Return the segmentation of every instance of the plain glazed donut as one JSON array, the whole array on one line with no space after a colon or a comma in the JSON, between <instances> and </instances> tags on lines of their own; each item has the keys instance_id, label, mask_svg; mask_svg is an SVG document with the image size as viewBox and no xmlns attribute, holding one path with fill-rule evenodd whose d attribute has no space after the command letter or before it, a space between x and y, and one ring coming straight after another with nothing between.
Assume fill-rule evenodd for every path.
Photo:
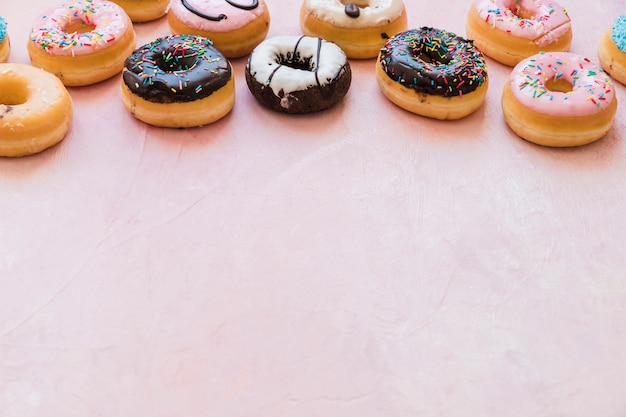
<instances>
[{"instance_id":1,"label":"plain glazed donut","mask_svg":"<svg viewBox=\"0 0 626 417\"><path fill-rule=\"evenodd\" d=\"M513 66L528 57L543 51L568 51L572 40L572 30L569 17L565 9L553 0L475 0L471 7L467 17L466 34L484 54L506 65Z\"/></svg>"},{"instance_id":2,"label":"plain glazed donut","mask_svg":"<svg viewBox=\"0 0 626 417\"><path fill-rule=\"evenodd\" d=\"M459 119L472 113L482 105L488 88L488 79L484 56L468 41L450 32L423 26L422 28L401 32L392 37L381 50L377 62L377 82L383 93L388 99L400 107L413 113L432 118L443 120Z\"/></svg>"},{"instance_id":3,"label":"plain glazed donut","mask_svg":"<svg viewBox=\"0 0 626 417\"><path fill-rule=\"evenodd\" d=\"M349 58L359 59L376 58L380 49L391 36L407 28L407 15L403 0L304 0L301 7L300 16L300 26L303 33L308 36L319 37L331 41L341 47Z\"/></svg>"},{"instance_id":4,"label":"plain glazed donut","mask_svg":"<svg viewBox=\"0 0 626 417\"><path fill-rule=\"evenodd\" d=\"M29 65L13 63L2 63L0 67L0 156L17 157L37 153L54 145L64 139L71 125L73 112L71 96L58 78L47 72Z\"/></svg>"},{"instance_id":5,"label":"plain glazed donut","mask_svg":"<svg viewBox=\"0 0 626 417\"><path fill-rule=\"evenodd\" d=\"M168 23L173 34L191 34L210 38L216 48L229 58L236 58L248 55L266 36L269 30L270 16L265 0L172 0L168 14Z\"/></svg>"},{"instance_id":6,"label":"plain glazed donut","mask_svg":"<svg viewBox=\"0 0 626 417\"><path fill-rule=\"evenodd\" d=\"M346 95L351 83L351 68L343 51L335 44L319 38L303 36L279 36L264 41L252 52L247 63L245 73L247 84L254 97L263 105L277 111L287 113L308 113L320 111L334 106Z\"/></svg>"},{"instance_id":7,"label":"plain glazed donut","mask_svg":"<svg viewBox=\"0 0 626 417\"><path fill-rule=\"evenodd\" d=\"M7 62L10 52L10 43L6 29L7 27L7 23L5 19L0 15L0 63Z\"/></svg>"},{"instance_id":8,"label":"plain glazed donut","mask_svg":"<svg viewBox=\"0 0 626 417\"><path fill-rule=\"evenodd\" d=\"M626 85L626 14L618 17L612 26L603 33L598 50L598 55L600 63L603 69L619 82Z\"/></svg>"},{"instance_id":9,"label":"plain glazed donut","mask_svg":"<svg viewBox=\"0 0 626 417\"><path fill-rule=\"evenodd\" d=\"M137 23L155 20L165 15L170 0L110 0L122 7L126 12L132 21Z\"/></svg>"},{"instance_id":10,"label":"plain glazed donut","mask_svg":"<svg viewBox=\"0 0 626 417\"><path fill-rule=\"evenodd\" d=\"M188 127L201 126L217 121L230 112L234 104L235 96L234 80L230 62L214 47L209 39L190 35L182 35L159 38L139 48L126 60L121 82L122 100L126 109L138 119L152 125L166 127Z\"/></svg>"},{"instance_id":11,"label":"plain glazed donut","mask_svg":"<svg viewBox=\"0 0 626 417\"><path fill-rule=\"evenodd\" d=\"M122 8L114 3L102 0L71 0L47 12L38 19L33 26L28 44L28 52L33 65L44 69L58 76L66 86L82 86L97 83L120 73L126 58L135 49L135 35L130 18Z\"/></svg>"},{"instance_id":12,"label":"plain glazed donut","mask_svg":"<svg viewBox=\"0 0 626 417\"><path fill-rule=\"evenodd\" d=\"M588 59L573 53L563 52L554 52L535 55L519 63L514 69L504 87L502 98L502 108L505 120L511 129L522 138L537 144L556 147L577 146L592 142L606 135L612 125L617 107L617 100L614 88L608 76Z\"/></svg>"}]
</instances>

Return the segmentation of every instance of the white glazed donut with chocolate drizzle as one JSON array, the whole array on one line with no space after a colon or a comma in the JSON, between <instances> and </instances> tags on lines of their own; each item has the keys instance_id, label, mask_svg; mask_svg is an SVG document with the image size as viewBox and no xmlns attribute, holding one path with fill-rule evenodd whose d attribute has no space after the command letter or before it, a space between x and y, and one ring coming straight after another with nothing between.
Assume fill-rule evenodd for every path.
<instances>
[{"instance_id":1,"label":"white glazed donut with chocolate drizzle","mask_svg":"<svg viewBox=\"0 0 626 417\"><path fill-rule=\"evenodd\" d=\"M274 110L287 113L308 113L324 110L336 104L346 95L351 83L351 70L345 54L337 45L317 37L299 36L279 36L263 41L250 55L245 71L247 84L251 92L260 103Z\"/></svg>"},{"instance_id":2,"label":"white glazed donut with chocolate drizzle","mask_svg":"<svg viewBox=\"0 0 626 417\"><path fill-rule=\"evenodd\" d=\"M215 47L228 58L238 58L249 54L266 36L269 30L270 18L268 9L264 0L172 0L168 13L168 23L172 32L176 34L190 34L210 38Z\"/></svg>"}]
</instances>

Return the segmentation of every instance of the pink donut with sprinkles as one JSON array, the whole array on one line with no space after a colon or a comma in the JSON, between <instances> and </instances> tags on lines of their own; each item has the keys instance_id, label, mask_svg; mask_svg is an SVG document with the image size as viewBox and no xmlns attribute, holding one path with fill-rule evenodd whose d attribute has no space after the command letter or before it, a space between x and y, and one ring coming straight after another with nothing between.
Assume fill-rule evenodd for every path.
<instances>
[{"instance_id":1,"label":"pink donut with sprinkles","mask_svg":"<svg viewBox=\"0 0 626 417\"><path fill-rule=\"evenodd\" d=\"M101 81L121 72L125 58L135 49L135 36L131 20L123 9L116 4L105 0L71 0L49 10L41 15L33 24L28 45L28 52L33 65L47 70L58 76L65 85L70 86L86 85Z\"/></svg>"},{"instance_id":2,"label":"pink donut with sprinkles","mask_svg":"<svg viewBox=\"0 0 626 417\"><path fill-rule=\"evenodd\" d=\"M474 0L467 17L466 31L467 35L484 54L506 65L513 66L522 60L528 57L543 51L568 51L572 40L572 27L567 11L554 0Z\"/></svg>"},{"instance_id":3,"label":"pink donut with sprinkles","mask_svg":"<svg viewBox=\"0 0 626 417\"><path fill-rule=\"evenodd\" d=\"M612 126L617 107L617 100L614 86L606 73L587 58L568 52L548 52L535 55L520 62L513 70L503 90L502 107L505 120L511 129L521 137L535 143L547 146L578 146L592 142L606 135Z\"/></svg>"}]
</instances>

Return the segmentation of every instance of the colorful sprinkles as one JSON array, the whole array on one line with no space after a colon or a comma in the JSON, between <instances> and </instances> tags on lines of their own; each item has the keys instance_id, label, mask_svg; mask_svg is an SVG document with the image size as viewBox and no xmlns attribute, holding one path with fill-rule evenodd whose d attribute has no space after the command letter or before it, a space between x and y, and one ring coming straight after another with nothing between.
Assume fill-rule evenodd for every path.
<instances>
[{"instance_id":1,"label":"colorful sprinkles","mask_svg":"<svg viewBox=\"0 0 626 417\"><path fill-rule=\"evenodd\" d=\"M89 53L116 41L126 31L128 24L128 18L120 7L114 3L97 0L74 0L60 6L41 18L33 27L31 34L31 40L48 53L61 55ZM85 31L75 31L69 32L65 29L74 24L85 26Z\"/></svg>"},{"instance_id":2,"label":"colorful sprinkles","mask_svg":"<svg viewBox=\"0 0 626 417\"><path fill-rule=\"evenodd\" d=\"M622 51L626 52L626 14L618 17L614 23L612 27L612 38L616 46Z\"/></svg>"},{"instance_id":3,"label":"colorful sprinkles","mask_svg":"<svg viewBox=\"0 0 626 417\"><path fill-rule=\"evenodd\" d=\"M380 61L383 69L390 78L407 87L423 93L448 97L462 96L475 90L485 82L487 78L486 64L482 53L475 48L472 42L462 38L451 32L427 27L401 32L392 37L381 50Z\"/></svg>"},{"instance_id":4,"label":"colorful sprinkles","mask_svg":"<svg viewBox=\"0 0 626 417\"><path fill-rule=\"evenodd\" d=\"M1 16L0 17L0 43L3 42L6 37L7 33L6 28L7 30L7 23L5 19Z\"/></svg>"},{"instance_id":5,"label":"colorful sprinkles","mask_svg":"<svg viewBox=\"0 0 626 417\"><path fill-rule=\"evenodd\" d=\"M158 102L185 102L192 101L208 96L226 84L232 76L232 70L229 62L213 45L209 39L203 37L190 35L170 35L155 40L134 51L132 55L126 60L123 75L124 83L132 92L149 101Z\"/></svg>"}]
</instances>

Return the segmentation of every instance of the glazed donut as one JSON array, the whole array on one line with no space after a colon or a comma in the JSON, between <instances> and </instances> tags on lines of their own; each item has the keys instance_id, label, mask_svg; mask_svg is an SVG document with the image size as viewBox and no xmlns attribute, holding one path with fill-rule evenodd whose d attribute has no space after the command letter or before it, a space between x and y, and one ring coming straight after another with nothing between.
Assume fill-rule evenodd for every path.
<instances>
[{"instance_id":1,"label":"glazed donut","mask_svg":"<svg viewBox=\"0 0 626 417\"><path fill-rule=\"evenodd\" d=\"M263 41L251 54L246 66L245 73L247 84L253 96L262 104L276 111L287 113L308 113L320 111L334 106L346 95L351 83L351 69L345 54L337 45L319 38L303 36L280 36Z\"/></svg>"},{"instance_id":2,"label":"glazed donut","mask_svg":"<svg viewBox=\"0 0 626 417\"><path fill-rule=\"evenodd\" d=\"M466 34L484 54L507 66L514 66L522 60L541 51L568 51L572 40L572 30L570 20L565 9L552 0L475 0L468 13L466 27Z\"/></svg>"},{"instance_id":3,"label":"glazed donut","mask_svg":"<svg viewBox=\"0 0 626 417\"><path fill-rule=\"evenodd\" d=\"M73 110L71 96L58 78L44 70L24 64L10 63L2 63L0 67L0 156L14 157L28 155L40 152L54 145L64 139L71 126Z\"/></svg>"},{"instance_id":4,"label":"glazed donut","mask_svg":"<svg viewBox=\"0 0 626 417\"><path fill-rule=\"evenodd\" d=\"M269 30L270 16L265 0L172 0L168 14L168 23L172 32L176 34L191 34L209 38L217 49L221 51L227 58L236 58L246 56L265 38Z\"/></svg>"},{"instance_id":5,"label":"glazed donut","mask_svg":"<svg viewBox=\"0 0 626 417\"><path fill-rule=\"evenodd\" d=\"M397 33L381 48L377 63L376 77L379 87L387 98L400 107L413 113L432 118L443 120L459 119L472 113L482 105L488 88L488 79L486 65L482 53L475 48L472 43L451 32L427 27Z\"/></svg>"},{"instance_id":6,"label":"glazed donut","mask_svg":"<svg viewBox=\"0 0 626 417\"><path fill-rule=\"evenodd\" d=\"M612 27L606 30L602 36L598 50L598 55L600 63L603 69L619 82L626 85L626 14L617 18Z\"/></svg>"},{"instance_id":7,"label":"glazed donut","mask_svg":"<svg viewBox=\"0 0 626 417\"><path fill-rule=\"evenodd\" d=\"M82 86L97 83L120 73L126 58L135 49L135 35L130 18L121 7L114 3L102 0L71 0L48 11L38 19L33 26L27 48L32 64L57 75L66 86Z\"/></svg>"},{"instance_id":8,"label":"glazed donut","mask_svg":"<svg viewBox=\"0 0 626 417\"><path fill-rule=\"evenodd\" d=\"M165 15L168 5L170 0L110 0L122 7L126 12L132 21L137 23L155 20Z\"/></svg>"},{"instance_id":9,"label":"glazed donut","mask_svg":"<svg viewBox=\"0 0 626 417\"><path fill-rule=\"evenodd\" d=\"M614 87L606 74L588 59L570 52L549 52L535 55L524 60L515 67L504 87L502 98L502 110L507 124L520 137L537 144L556 147L577 146L592 142L606 135L612 125L617 107L617 102Z\"/></svg>"},{"instance_id":10,"label":"glazed donut","mask_svg":"<svg viewBox=\"0 0 626 417\"><path fill-rule=\"evenodd\" d=\"M230 112L234 104L235 96L234 80L230 62L214 47L209 39L191 35L172 35L157 39L135 50L125 63L121 81L122 99L125 108L138 119L152 125L166 127L188 127L201 126L217 121Z\"/></svg>"},{"instance_id":11,"label":"glazed donut","mask_svg":"<svg viewBox=\"0 0 626 417\"><path fill-rule=\"evenodd\" d=\"M10 43L6 29L7 25L6 20L0 15L0 63L7 62L10 52Z\"/></svg>"},{"instance_id":12,"label":"glazed donut","mask_svg":"<svg viewBox=\"0 0 626 417\"><path fill-rule=\"evenodd\" d=\"M376 58L380 49L391 36L407 28L407 15L403 0L304 0L301 7L300 16L300 27L304 34L308 36L320 37L335 43L342 48L349 58L359 59Z\"/></svg>"}]
</instances>

